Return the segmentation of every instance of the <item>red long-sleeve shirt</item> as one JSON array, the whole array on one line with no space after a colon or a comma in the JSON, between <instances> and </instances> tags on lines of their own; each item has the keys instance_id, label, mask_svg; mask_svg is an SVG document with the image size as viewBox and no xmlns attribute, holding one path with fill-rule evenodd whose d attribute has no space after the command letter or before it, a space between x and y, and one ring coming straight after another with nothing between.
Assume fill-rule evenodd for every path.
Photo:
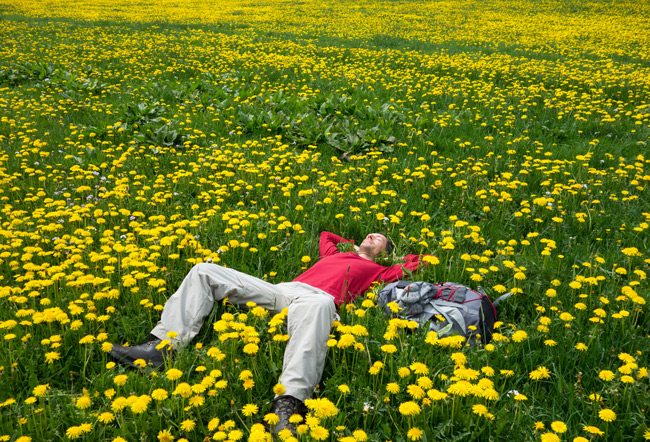
<instances>
[{"instance_id":1,"label":"red long-sleeve shirt","mask_svg":"<svg viewBox=\"0 0 650 442\"><path fill-rule=\"evenodd\" d=\"M351 302L359 296L366 292L375 281L392 282L403 276L405 268L413 272L419 266L420 255L406 255L405 264L386 267L364 258L353 252L340 253L335 245L341 242L354 242L329 232L321 232L320 237L319 247L321 259L309 269L297 277L294 281L301 282L322 290L332 295L335 299L336 305Z\"/></svg>"}]
</instances>

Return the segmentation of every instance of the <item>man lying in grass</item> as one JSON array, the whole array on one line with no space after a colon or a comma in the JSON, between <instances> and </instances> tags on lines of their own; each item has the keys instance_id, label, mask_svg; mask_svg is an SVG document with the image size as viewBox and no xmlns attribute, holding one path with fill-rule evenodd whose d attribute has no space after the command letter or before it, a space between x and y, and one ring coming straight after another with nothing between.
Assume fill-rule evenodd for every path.
<instances>
[{"instance_id":1,"label":"man lying in grass","mask_svg":"<svg viewBox=\"0 0 650 442\"><path fill-rule=\"evenodd\" d=\"M165 304L160 321L151 333L153 339L143 344L127 347L114 344L111 355L121 363L133 366L135 361L142 359L155 368L160 368L171 351L162 341L173 335L171 346L175 350L185 347L199 332L205 319L210 313L215 302L228 298L229 303L242 306L251 303L277 313L287 308L287 327L290 338L284 353L283 369L279 382L285 389L285 393L275 398L271 411L281 418L273 430L277 433L286 427L295 434L295 426L288 420L293 414L306 414L304 401L310 397L322 374L327 352L327 342L338 305L350 302L367 291L375 281L390 282L404 276L404 269L415 271L421 262L419 255L407 255L403 265L383 266L373 261L384 251L391 252L393 245L385 235L371 232L353 252L339 252L337 244L351 241L329 232L321 232L319 245L321 260L291 282L273 284L230 268L207 263L198 264L192 268L178 289Z\"/></svg>"}]
</instances>

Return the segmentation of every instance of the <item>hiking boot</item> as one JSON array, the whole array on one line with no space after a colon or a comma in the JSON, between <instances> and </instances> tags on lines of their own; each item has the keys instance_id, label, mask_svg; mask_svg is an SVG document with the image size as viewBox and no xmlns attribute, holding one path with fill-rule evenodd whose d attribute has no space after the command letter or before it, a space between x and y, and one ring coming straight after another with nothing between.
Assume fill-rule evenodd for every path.
<instances>
[{"instance_id":1,"label":"hiking boot","mask_svg":"<svg viewBox=\"0 0 650 442\"><path fill-rule=\"evenodd\" d=\"M276 414L279 418L279 422L270 431L274 436L286 429L290 431L295 438L297 436L295 423L289 421L293 415L299 415L304 418L308 410L302 401L290 395L283 395L274 399L270 412Z\"/></svg>"},{"instance_id":2,"label":"hiking boot","mask_svg":"<svg viewBox=\"0 0 650 442\"><path fill-rule=\"evenodd\" d=\"M156 347L161 344L162 340L154 336L150 340L141 344L130 347L113 344L112 350L108 353L118 362L135 368L140 368L142 367L134 362L138 360L144 360L151 369L158 370L164 366L165 358L169 358L172 352L167 345L159 351Z\"/></svg>"}]
</instances>

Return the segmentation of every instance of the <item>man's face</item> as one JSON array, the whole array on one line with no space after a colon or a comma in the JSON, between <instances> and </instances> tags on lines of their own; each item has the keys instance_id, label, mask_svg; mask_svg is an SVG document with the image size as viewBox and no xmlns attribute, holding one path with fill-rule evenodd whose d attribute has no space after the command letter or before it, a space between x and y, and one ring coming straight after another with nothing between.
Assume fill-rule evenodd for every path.
<instances>
[{"instance_id":1,"label":"man's face","mask_svg":"<svg viewBox=\"0 0 650 442\"><path fill-rule=\"evenodd\" d=\"M388 241L386 237L382 234L378 233L372 233L367 235L360 245L360 248L373 257L378 255L385 250Z\"/></svg>"}]
</instances>

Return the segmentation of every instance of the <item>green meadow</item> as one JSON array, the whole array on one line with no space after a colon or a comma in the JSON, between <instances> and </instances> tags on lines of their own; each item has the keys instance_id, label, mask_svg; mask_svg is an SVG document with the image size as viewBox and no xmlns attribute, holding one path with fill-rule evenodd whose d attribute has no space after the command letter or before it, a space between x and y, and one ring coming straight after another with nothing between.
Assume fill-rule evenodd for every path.
<instances>
[{"instance_id":1,"label":"green meadow","mask_svg":"<svg viewBox=\"0 0 650 442\"><path fill-rule=\"evenodd\" d=\"M650 439L649 298L650 157L650 8L646 3L598 1L317 1L220 0L216 2L0 0L0 441L271 441L265 429L287 339L285 315L224 304L215 309L197 339L158 371L117 366L108 355L112 343L135 344L146 339L166 301L195 263L208 262L229 266L272 282L290 281L318 260L318 236L323 229L360 242L369 232L385 232L397 245L385 264L396 264L410 252L437 257L410 278L414 280L451 281L485 289L493 300L507 291L516 294L502 303L492 343L471 348L455 337L441 337L398 317L387 317L375 298L380 286L343 308L332 329L325 372L294 441L632 441Z\"/></svg>"}]
</instances>

